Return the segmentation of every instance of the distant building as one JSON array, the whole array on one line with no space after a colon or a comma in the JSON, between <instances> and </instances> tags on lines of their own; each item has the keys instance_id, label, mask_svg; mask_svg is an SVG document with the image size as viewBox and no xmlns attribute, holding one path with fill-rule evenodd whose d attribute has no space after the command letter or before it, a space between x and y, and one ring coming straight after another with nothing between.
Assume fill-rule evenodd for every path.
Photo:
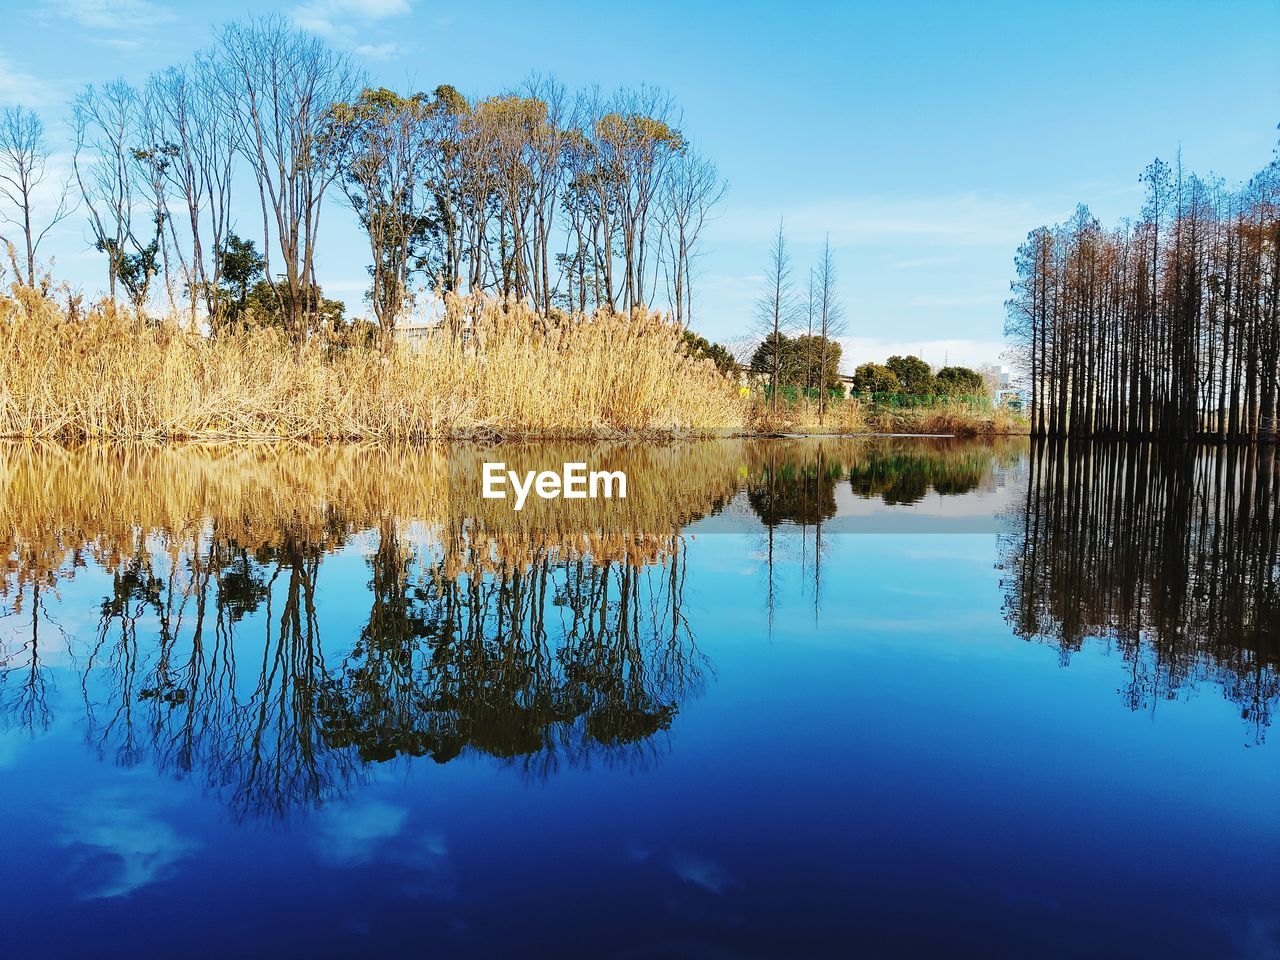
<instances>
[{"instance_id":1,"label":"distant building","mask_svg":"<svg viewBox=\"0 0 1280 960\"><path fill-rule=\"evenodd\" d=\"M439 321L401 325L395 327L394 334L395 341L417 350L423 341L435 330L439 327Z\"/></svg>"},{"instance_id":2,"label":"distant building","mask_svg":"<svg viewBox=\"0 0 1280 960\"><path fill-rule=\"evenodd\" d=\"M1030 400L1028 391L1021 388L1008 388L997 390L993 399L995 406L999 407L1003 405L1018 410L1027 410Z\"/></svg>"},{"instance_id":3,"label":"distant building","mask_svg":"<svg viewBox=\"0 0 1280 960\"><path fill-rule=\"evenodd\" d=\"M394 340L418 350L429 336L441 327L445 321L444 305L439 299L429 300L424 309L411 315L410 319L397 325L394 331ZM464 340L469 339L470 331L465 326L462 332ZM469 320L463 322L469 324Z\"/></svg>"}]
</instances>

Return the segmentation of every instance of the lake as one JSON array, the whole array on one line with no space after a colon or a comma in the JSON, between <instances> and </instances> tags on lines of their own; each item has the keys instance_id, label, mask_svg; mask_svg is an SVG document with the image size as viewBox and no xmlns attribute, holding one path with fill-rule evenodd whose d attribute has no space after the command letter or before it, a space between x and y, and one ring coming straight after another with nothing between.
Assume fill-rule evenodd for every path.
<instances>
[{"instance_id":1,"label":"lake","mask_svg":"<svg viewBox=\"0 0 1280 960\"><path fill-rule=\"evenodd\" d=\"M1057 956L1276 957L1280 952L1280 756L1272 723L1280 706L1280 470L1274 450L902 439L770 439L667 444L416 447L0 448L0 809L4 810L1 923L8 957L637 957ZM575 461L628 473L627 499L511 503L479 498L482 462L500 459L524 471Z\"/></svg>"}]
</instances>

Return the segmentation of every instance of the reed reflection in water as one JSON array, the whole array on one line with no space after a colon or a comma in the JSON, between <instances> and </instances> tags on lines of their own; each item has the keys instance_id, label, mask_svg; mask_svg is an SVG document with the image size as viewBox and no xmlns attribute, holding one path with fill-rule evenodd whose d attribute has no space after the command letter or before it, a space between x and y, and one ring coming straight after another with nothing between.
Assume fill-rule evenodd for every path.
<instances>
[{"instance_id":1,"label":"reed reflection in water","mask_svg":"<svg viewBox=\"0 0 1280 960\"><path fill-rule=\"evenodd\" d=\"M686 562L678 529L689 513L689 495L640 483L641 495L608 523L568 522L547 510L483 515L465 495L451 495L448 475L470 462L465 452L448 464L439 452L290 452L227 475L201 451L92 451L83 455L43 447L12 453L6 470L4 716L27 729L49 725L52 710L50 668L42 662L51 635L65 645L81 687L88 740L101 755L127 767L147 759L182 776L198 771L241 814L285 815L293 807L315 805L359 779L365 765L409 754L446 762L467 751L483 752L543 776L562 762L644 762L685 698L699 689L705 667L680 606ZM91 567L109 576L92 637L69 633L49 599ZM356 636L324 637L333 626L319 611L325 589L368 610ZM344 553L365 554L365 583L321 576ZM640 454L647 477L678 476L659 450ZM697 496L723 496L713 479Z\"/></svg>"},{"instance_id":2,"label":"reed reflection in water","mask_svg":"<svg viewBox=\"0 0 1280 960\"><path fill-rule=\"evenodd\" d=\"M2 722L32 733L49 726L57 709L83 711L86 741L105 760L199 779L239 816L281 817L347 792L377 765L420 756L442 764L464 755L487 756L537 779L564 767L608 763L643 768L661 754L681 708L715 676L686 603L692 523L723 517L760 544L763 613L774 623L778 569L797 570L811 583L812 617L821 619L824 587L841 586L841 570L827 562L832 537L857 529L839 523L868 508L895 517L933 502L939 514L1024 477L1027 444L824 439L629 446L373 449L5 448L0 507ZM1121 695L1136 709L1212 681L1237 703L1259 742L1275 710L1277 637L1275 463L1269 453L1229 450L1174 454L1151 447L1039 445L1030 453L1029 476L1003 541L1007 615L1017 634L1057 642L1066 657L1092 635L1117 644L1130 674ZM579 461L629 474L625 501L530 501L524 511L478 497L481 461L500 457L520 471Z\"/></svg>"}]
</instances>

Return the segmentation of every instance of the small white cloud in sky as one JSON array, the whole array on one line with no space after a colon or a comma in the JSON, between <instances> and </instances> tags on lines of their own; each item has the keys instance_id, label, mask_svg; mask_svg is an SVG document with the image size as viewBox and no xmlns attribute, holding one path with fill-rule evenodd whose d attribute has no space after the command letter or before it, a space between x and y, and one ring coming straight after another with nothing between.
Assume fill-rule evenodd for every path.
<instances>
[{"instance_id":1,"label":"small white cloud in sky","mask_svg":"<svg viewBox=\"0 0 1280 960\"><path fill-rule=\"evenodd\" d=\"M300 27L349 47L358 56L374 60L387 60L399 53L398 45L391 42L360 42L359 28L373 22L411 14L412 8L408 0L310 0L293 8L290 18Z\"/></svg>"},{"instance_id":2,"label":"small white cloud in sky","mask_svg":"<svg viewBox=\"0 0 1280 960\"><path fill-rule=\"evenodd\" d=\"M352 52L357 56L374 61L383 61L392 59L400 53L400 45L390 42L374 44L362 44L355 47Z\"/></svg>"},{"instance_id":3,"label":"small white cloud in sky","mask_svg":"<svg viewBox=\"0 0 1280 960\"><path fill-rule=\"evenodd\" d=\"M408 0L312 0L295 8L294 18L309 17L330 19L345 18L381 19L411 13L411 7Z\"/></svg>"},{"instance_id":4,"label":"small white cloud in sky","mask_svg":"<svg viewBox=\"0 0 1280 960\"><path fill-rule=\"evenodd\" d=\"M928 307L946 307L992 305L1000 305L1004 302L1005 296L1001 291L992 293L946 295L938 294L926 294L914 296L907 301L909 306Z\"/></svg>"},{"instance_id":5,"label":"small white cloud in sky","mask_svg":"<svg viewBox=\"0 0 1280 960\"><path fill-rule=\"evenodd\" d=\"M785 212L784 228L789 243L820 243L828 234L833 247L899 245L917 247L1015 246L1034 226L1063 219L1070 211L1046 211L1026 200L992 193L969 192L934 196L904 196L870 195L838 198L791 207ZM776 209L738 205L726 211L722 221L729 236L760 237L763 242L777 231L778 217Z\"/></svg>"},{"instance_id":6,"label":"small white cloud in sky","mask_svg":"<svg viewBox=\"0 0 1280 960\"><path fill-rule=\"evenodd\" d=\"M28 74L18 70L10 65L4 58L0 56L0 106L22 105L30 107L45 105L54 99L47 84Z\"/></svg>"},{"instance_id":7,"label":"small white cloud in sky","mask_svg":"<svg viewBox=\"0 0 1280 960\"><path fill-rule=\"evenodd\" d=\"M671 870L684 882L701 888L710 893L717 895L723 894L727 888L736 885L736 881L727 869L719 864L702 857L685 853L678 853L671 859Z\"/></svg>"},{"instance_id":8,"label":"small white cloud in sky","mask_svg":"<svg viewBox=\"0 0 1280 960\"><path fill-rule=\"evenodd\" d=\"M23 736L17 728L0 731L0 770L5 770L16 766L20 754L28 741L27 737Z\"/></svg>"},{"instance_id":9,"label":"small white cloud in sky","mask_svg":"<svg viewBox=\"0 0 1280 960\"><path fill-rule=\"evenodd\" d=\"M960 262L962 258L956 255L940 255L905 259L893 262L891 266L895 269L902 270L911 270L956 263Z\"/></svg>"},{"instance_id":10,"label":"small white cloud in sky","mask_svg":"<svg viewBox=\"0 0 1280 960\"><path fill-rule=\"evenodd\" d=\"M1007 348L1007 344L1001 339L976 339L966 338L915 340L849 336L839 338L842 348L842 372L852 373L855 367L866 362L882 363L891 355L915 355L936 367L945 364L975 367L985 363L999 364L1001 355Z\"/></svg>"},{"instance_id":11,"label":"small white cloud in sky","mask_svg":"<svg viewBox=\"0 0 1280 960\"><path fill-rule=\"evenodd\" d=\"M176 19L174 12L165 5L150 0L45 0L44 9L58 19L69 20L86 29L107 30L138 30Z\"/></svg>"}]
</instances>

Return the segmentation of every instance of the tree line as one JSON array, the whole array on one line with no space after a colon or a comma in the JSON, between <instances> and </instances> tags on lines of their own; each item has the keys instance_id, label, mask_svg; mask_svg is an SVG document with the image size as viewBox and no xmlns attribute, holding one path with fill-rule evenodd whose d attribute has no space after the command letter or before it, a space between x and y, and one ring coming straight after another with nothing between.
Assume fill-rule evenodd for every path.
<instances>
[{"instance_id":1,"label":"tree line","mask_svg":"<svg viewBox=\"0 0 1280 960\"><path fill-rule=\"evenodd\" d=\"M919 357L908 355L896 355L888 358L884 365L871 362L860 365L855 370L852 386L855 392L871 394L896 394L913 396L946 397L981 396L991 392L983 373L965 366L947 365L934 372L930 365Z\"/></svg>"},{"instance_id":2,"label":"tree line","mask_svg":"<svg viewBox=\"0 0 1280 960\"><path fill-rule=\"evenodd\" d=\"M276 15L224 25L209 48L135 86L120 79L82 89L72 104L72 171L56 209L38 200L54 148L38 117L27 108L9 108L0 119L0 193L10 265L19 284L37 286L41 242L75 202L87 216L91 242L106 258L107 293L143 314L152 300L163 298L171 314L217 321L236 311L259 282L288 332L301 341L325 330L327 316L315 269L322 214L335 195L353 211L368 244L370 313L386 339L412 307L416 288L523 299L548 315L553 311L628 310L665 301L676 321L688 325L694 310L693 282L702 230L727 187L713 163L693 150L672 97L655 88L572 93L550 76L533 76L513 91L470 100L449 84L407 95L372 85L348 56ZM237 223L233 201L246 187L261 214L260 250ZM237 254L254 269L233 277Z\"/></svg>"},{"instance_id":3,"label":"tree line","mask_svg":"<svg viewBox=\"0 0 1280 960\"><path fill-rule=\"evenodd\" d=\"M1068 223L1034 229L1017 252L1006 329L1030 394L1031 429L1034 435L1125 436L1186 440L1247 441L1276 436L1280 337L1280 152L1272 163L1237 190L1185 171L1180 157L1172 164L1156 159L1141 175L1147 193L1139 218L1108 230L1082 204Z\"/></svg>"}]
</instances>

